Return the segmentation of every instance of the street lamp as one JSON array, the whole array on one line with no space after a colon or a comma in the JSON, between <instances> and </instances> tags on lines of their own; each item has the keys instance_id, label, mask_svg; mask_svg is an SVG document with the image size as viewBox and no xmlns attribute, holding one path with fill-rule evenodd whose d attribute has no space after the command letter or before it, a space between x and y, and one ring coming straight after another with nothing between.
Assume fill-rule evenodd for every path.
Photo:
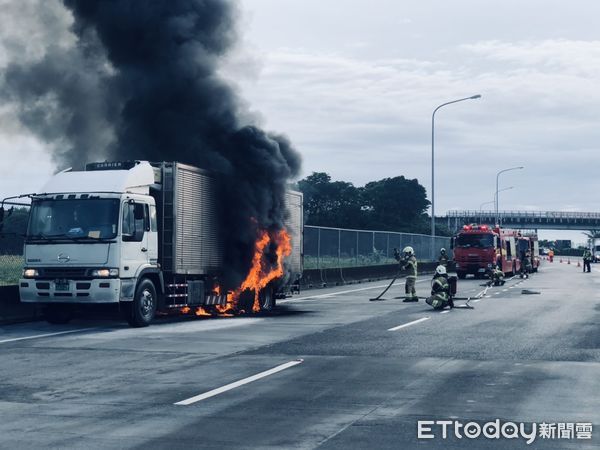
<instances>
[{"instance_id":1,"label":"street lamp","mask_svg":"<svg viewBox=\"0 0 600 450\"><path fill-rule=\"evenodd\" d=\"M500 223L499 222L499 217L498 209L499 211L498 198L498 194L499 192L498 187L499 177L502 173L515 170L521 170L525 168L522 166L517 166L519 167L515 167L504 169L498 172L496 177L496 181L495 202L495 212L496 224Z\"/></svg>"},{"instance_id":2,"label":"street lamp","mask_svg":"<svg viewBox=\"0 0 600 450\"><path fill-rule=\"evenodd\" d=\"M482 213L483 206L490 204L494 204L495 206L495 198L494 200L486 202L483 202L480 206L480 221L482 224L483 220ZM512 189L515 187L513 186L509 186L511 187L504 188L499 190L498 192L501 192Z\"/></svg>"},{"instance_id":3,"label":"street lamp","mask_svg":"<svg viewBox=\"0 0 600 450\"><path fill-rule=\"evenodd\" d=\"M434 192L435 194L434 161L434 139L435 135L434 131L435 119L435 115L438 110L443 107L451 104L473 99L478 99L482 96L478 94L471 96L447 102L440 105L435 108L432 115L431 147L432 151L431 154L431 254L432 260L434 259L435 235L435 199Z\"/></svg>"}]
</instances>

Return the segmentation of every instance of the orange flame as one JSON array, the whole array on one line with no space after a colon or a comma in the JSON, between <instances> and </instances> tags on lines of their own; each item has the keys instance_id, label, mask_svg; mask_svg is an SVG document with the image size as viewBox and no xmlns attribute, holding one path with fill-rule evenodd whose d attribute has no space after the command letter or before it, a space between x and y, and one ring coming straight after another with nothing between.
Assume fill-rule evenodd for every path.
<instances>
[{"instance_id":1,"label":"orange flame","mask_svg":"<svg viewBox=\"0 0 600 450\"><path fill-rule=\"evenodd\" d=\"M265 230L260 230L254 245L254 254L249 272L242 284L235 291L227 293L227 297L226 304L214 306L220 317L233 317L232 312L236 311L240 295L245 291L254 291L254 300L252 310L255 313L260 311L260 292L274 280L284 275L284 259L291 254L292 249L290 236L285 229L274 232L270 232ZM265 251L269 248L271 244L275 244L276 262L274 263L267 260ZM207 311L202 307L198 307L195 312L195 316L211 316L211 313ZM213 288L214 295L221 295L221 286L217 285ZM187 306L181 308L181 312L186 314L190 312L190 308Z\"/></svg>"},{"instance_id":2,"label":"orange flame","mask_svg":"<svg viewBox=\"0 0 600 450\"><path fill-rule=\"evenodd\" d=\"M256 313L260 311L260 292L272 281L283 276L284 272L283 262L285 257L290 255L292 250L290 237L286 230L282 230L272 233L262 230L259 235L255 243L254 253L251 268L246 278L238 289L235 291L233 296L236 300L243 291L254 291L254 302L252 310ZM277 260L274 266L265 261L265 250L273 241L276 245L276 252Z\"/></svg>"},{"instance_id":3,"label":"orange flame","mask_svg":"<svg viewBox=\"0 0 600 450\"><path fill-rule=\"evenodd\" d=\"M198 307L195 312L195 315L200 317L201 316L208 316L208 317L212 316L212 314L208 312L203 308L202 307Z\"/></svg>"}]
</instances>

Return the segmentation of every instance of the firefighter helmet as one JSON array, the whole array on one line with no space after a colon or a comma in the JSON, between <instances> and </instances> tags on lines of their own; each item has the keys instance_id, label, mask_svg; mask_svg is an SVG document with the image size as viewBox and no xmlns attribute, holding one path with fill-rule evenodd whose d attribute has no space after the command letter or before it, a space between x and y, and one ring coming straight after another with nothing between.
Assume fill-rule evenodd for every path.
<instances>
[{"instance_id":1,"label":"firefighter helmet","mask_svg":"<svg viewBox=\"0 0 600 450\"><path fill-rule=\"evenodd\" d=\"M408 255L411 256L414 254L414 249L410 246L408 246L404 248L403 253Z\"/></svg>"},{"instance_id":2,"label":"firefighter helmet","mask_svg":"<svg viewBox=\"0 0 600 450\"><path fill-rule=\"evenodd\" d=\"M445 275L447 274L446 269L443 265L438 265L435 271L436 275Z\"/></svg>"},{"instance_id":3,"label":"firefighter helmet","mask_svg":"<svg viewBox=\"0 0 600 450\"><path fill-rule=\"evenodd\" d=\"M445 248L441 248L440 252L441 254L445 254L446 253L446 249Z\"/></svg>"}]
</instances>

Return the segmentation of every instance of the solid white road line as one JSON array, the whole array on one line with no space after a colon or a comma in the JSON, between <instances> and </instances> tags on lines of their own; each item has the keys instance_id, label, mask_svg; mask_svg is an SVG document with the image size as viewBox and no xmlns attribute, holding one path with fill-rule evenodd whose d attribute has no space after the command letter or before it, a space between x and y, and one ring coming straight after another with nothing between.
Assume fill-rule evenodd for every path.
<instances>
[{"instance_id":1,"label":"solid white road line","mask_svg":"<svg viewBox=\"0 0 600 450\"><path fill-rule=\"evenodd\" d=\"M477 299L472 301L474 302L472 303L476 303L481 301L481 299Z\"/></svg>"},{"instance_id":2,"label":"solid white road line","mask_svg":"<svg viewBox=\"0 0 600 450\"><path fill-rule=\"evenodd\" d=\"M450 310L445 310L447 311L442 311L441 314L446 314L450 312Z\"/></svg>"},{"instance_id":3,"label":"solid white road line","mask_svg":"<svg viewBox=\"0 0 600 450\"><path fill-rule=\"evenodd\" d=\"M424 321L429 320L429 317L425 317L420 319L401 325L388 329L388 331L394 331L413 325Z\"/></svg>"},{"instance_id":4,"label":"solid white road line","mask_svg":"<svg viewBox=\"0 0 600 450\"><path fill-rule=\"evenodd\" d=\"M187 399L174 403L176 405L186 406L206 399L255 381L287 369L302 363L304 359L298 359L278 366L271 369L221 387Z\"/></svg>"},{"instance_id":5,"label":"solid white road line","mask_svg":"<svg viewBox=\"0 0 600 450\"><path fill-rule=\"evenodd\" d=\"M0 340L0 344L4 343L35 339L60 335L79 332L88 331L95 329L93 328L87 328L85 329L81 329L64 331L60 332L50 333L39 335L21 337L17 338L13 338L2 340Z\"/></svg>"}]
</instances>

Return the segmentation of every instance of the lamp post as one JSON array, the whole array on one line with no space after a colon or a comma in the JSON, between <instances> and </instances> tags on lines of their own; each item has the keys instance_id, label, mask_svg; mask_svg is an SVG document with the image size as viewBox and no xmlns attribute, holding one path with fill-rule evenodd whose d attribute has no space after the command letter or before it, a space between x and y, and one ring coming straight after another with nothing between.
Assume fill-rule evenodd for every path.
<instances>
[{"instance_id":1,"label":"lamp post","mask_svg":"<svg viewBox=\"0 0 600 450\"><path fill-rule=\"evenodd\" d=\"M517 166L519 167L515 167L504 169L498 172L496 178L495 204L495 214L496 224L500 223L499 222L499 214L498 195L499 191L498 189L499 177L502 173L515 170L521 170L525 168L522 166Z\"/></svg>"},{"instance_id":2,"label":"lamp post","mask_svg":"<svg viewBox=\"0 0 600 450\"><path fill-rule=\"evenodd\" d=\"M451 104L473 99L478 99L482 96L478 94L471 96L447 102L440 105L435 108L432 114L431 144L431 259L434 260L435 234L435 177L434 179L435 172L434 167L435 157L434 149L435 127L435 115L437 111L443 107Z\"/></svg>"},{"instance_id":3,"label":"lamp post","mask_svg":"<svg viewBox=\"0 0 600 450\"><path fill-rule=\"evenodd\" d=\"M486 202L483 202L480 206L480 222L483 222L482 212L483 206L490 204L494 204L495 206L495 198L494 200ZM498 192L501 192L512 189L515 187L513 186L509 186L511 187L504 188L499 190Z\"/></svg>"}]
</instances>

